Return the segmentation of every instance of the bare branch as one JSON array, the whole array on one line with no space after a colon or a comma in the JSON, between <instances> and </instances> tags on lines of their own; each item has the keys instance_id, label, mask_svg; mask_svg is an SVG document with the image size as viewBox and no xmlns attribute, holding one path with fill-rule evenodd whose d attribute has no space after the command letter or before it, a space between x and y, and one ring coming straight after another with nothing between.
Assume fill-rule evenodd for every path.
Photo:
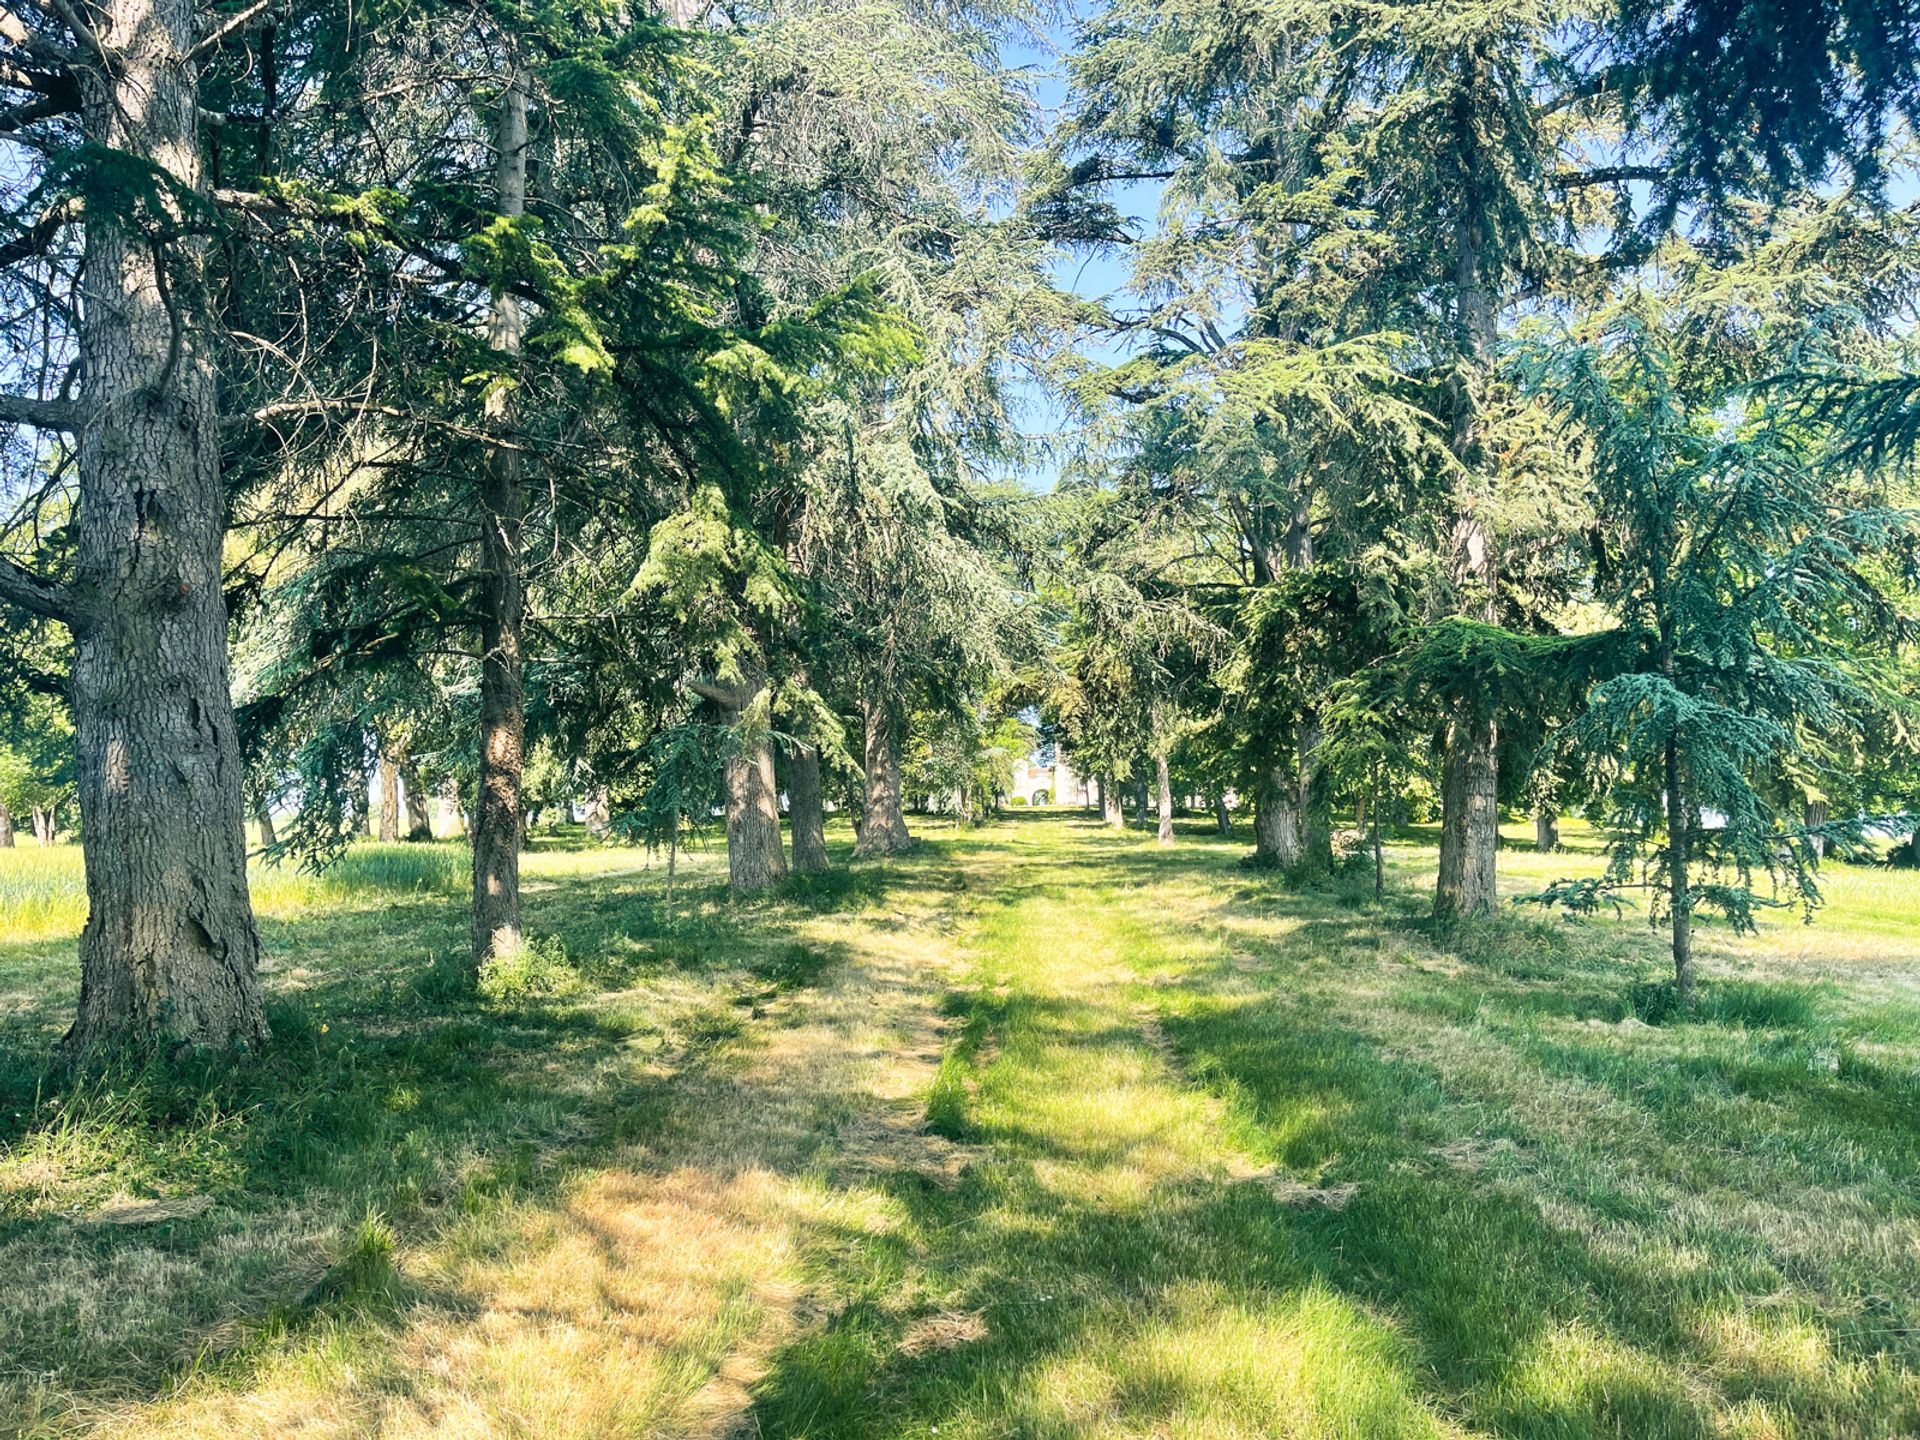
<instances>
[{"instance_id":1,"label":"bare branch","mask_svg":"<svg viewBox=\"0 0 1920 1440\"><path fill-rule=\"evenodd\" d=\"M236 13L194 45L188 54L188 60L197 61L231 35L243 29L261 16L270 8L274 0L254 0L251 4Z\"/></svg>"}]
</instances>

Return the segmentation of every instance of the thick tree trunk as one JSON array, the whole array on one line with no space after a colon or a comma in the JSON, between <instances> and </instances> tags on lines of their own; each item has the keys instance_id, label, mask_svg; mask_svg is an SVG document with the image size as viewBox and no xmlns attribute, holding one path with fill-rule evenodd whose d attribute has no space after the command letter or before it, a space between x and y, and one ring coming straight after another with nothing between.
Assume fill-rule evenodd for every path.
<instances>
[{"instance_id":1,"label":"thick tree trunk","mask_svg":"<svg viewBox=\"0 0 1920 1440\"><path fill-rule=\"evenodd\" d=\"M15 837L12 813L4 803L0 801L0 848L15 848Z\"/></svg>"},{"instance_id":2,"label":"thick tree trunk","mask_svg":"<svg viewBox=\"0 0 1920 1440\"><path fill-rule=\"evenodd\" d=\"M1444 918L1461 918L1490 913L1496 905L1496 857L1498 813L1497 732L1494 723L1462 705L1449 727L1443 760L1442 795L1443 810L1435 913Z\"/></svg>"},{"instance_id":3,"label":"thick tree trunk","mask_svg":"<svg viewBox=\"0 0 1920 1440\"><path fill-rule=\"evenodd\" d=\"M728 756L724 773L729 879L733 892L740 895L752 895L783 879L788 870L781 835L777 788L772 743L762 730ZM765 684L762 680L744 709L760 702L764 710ZM740 725L740 712L733 713L733 723Z\"/></svg>"},{"instance_id":4,"label":"thick tree trunk","mask_svg":"<svg viewBox=\"0 0 1920 1440\"><path fill-rule=\"evenodd\" d=\"M471 945L476 966L493 956L515 954L521 946L519 864L522 831L521 790L525 751L525 709L523 679L524 580L520 547L524 501L519 453L504 446L492 446L485 457L482 490L479 603L481 652L479 789L472 834ZM501 215L514 218L524 213L526 194L527 93L516 74L503 95L496 126L497 180L496 208ZM494 299L488 339L495 351L511 356L519 352L524 325L518 298L504 291ZM488 420L498 427L507 419L507 392L502 388L487 400Z\"/></svg>"},{"instance_id":5,"label":"thick tree trunk","mask_svg":"<svg viewBox=\"0 0 1920 1440\"><path fill-rule=\"evenodd\" d=\"M433 837L432 824L423 787L417 770L410 765L402 765L400 778L404 791L407 822L407 839L411 841L430 841Z\"/></svg>"},{"instance_id":6,"label":"thick tree trunk","mask_svg":"<svg viewBox=\"0 0 1920 1440\"><path fill-rule=\"evenodd\" d=\"M37 844L43 847L50 847L55 844L57 836L56 813L52 808L33 807L31 812L32 826Z\"/></svg>"},{"instance_id":7,"label":"thick tree trunk","mask_svg":"<svg viewBox=\"0 0 1920 1440\"><path fill-rule=\"evenodd\" d=\"M1160 845L1171 845L1174 839L1173 820L1173 805L1168 758L1163 748L1155 756L1158 814L1157 840Z\"/></svg>"},{"instance_id":8,"label":"thick tree trunk","mask_svg":"<svg viewBox=\"0 0 1920 1440\"><path fill-rule=\"evenodd\" d=\"M1254 822L1257 858L1261 863L1288 870L1299 868L1304 858L1302 819L1296 773L1291 765L1281 765L1270 768L1256 794Z\"/></svg>"},{"instance_id":9,"label":"thick tree trunk","mask_svg":"<svg viewBox=\"0 0 1920 1440\"><path fill-rule=\"evenodd\" d=\"M830 865L824 833L824 802L819 752L812 746L796 745L791 755L788 770L789 815L791 830L792 867L796 872L815 873L827 870Z\"/></svg>"},{"instance_id":10,"label":"thick tree trunk","mask_svg":"<svg viewBox=\"0 0 1920 1440\"><path fill-rule=\"evenodd\" d=\"M377 839L383 843L397 843L400 837L400 779L398 765L383 748L378 760L378 788L379 794Z\"/></svg>"},{"instance_id":11,"label":"thick tree trunk","mask_svg":"<svg viewBox=\"0 0 1920 1440\"><path fill-rule=\"evenodd\" d=\"M1217 832L1224 837L1230 837L1232 833L1232 815L1224 791L1214 795L1213 802Z\"/></svg>"},{"instance_id":12,"label":"thick tree trunk","mask_svg":"<svg viewBox=\"0 0 1920 1440\"><path fill-rule=\"evenodd\" d=\"M864 769L865 789L862 820L855 852L858 857L904 852L914 844L903 815L896 729L889 711L883 700L869 700L865 707Z\"/></svg>"},{"instance_id":13,"label":"thick tree trunk","mask_svg":"<svg viewBox=\"0 0 1920 1440\"><path fill-rule=\"evenodd\" d=\"M71 686L90 916L80 941L81 997L67 1043L75 1053L122 1041L173 1046L257 1045L267 1037L257 978L259 944L247 887L242 772L230 699L222 562L226 499L220 469L216 387L200 240L176 239L157 244L103 204L87 218L80 312L81 423L76 438L79 502L75 589L87 611L76 618ZM107 0L86 10L115 63L79 66L84 139L196 191L201 185L197 73L190 54L200 35L193 0Z\"/></svg>"},{"instance_id":14,"label":"thick tree trunk","mask_svg":"<svg viewBox=\"0 0 1920 1440\"><path fill-rule=\"evenodd\" d=\"M1497 723L1466 700L1457 705L1446 732L1442 789L1443 819L1434 913L1443 919L1488 913L1495 905L1498 834L1497 793ZM1486 278L1479 219L1470 206L1459 221L1456 239L1456 314L1464 339L1464 380L1456 397L1453 448L1467 475L1474 473L1480 426L1478 413L1497 341L1494 296ZM1463 608L1490 624L1497 619L1498 567L1493 545L1473 494L1465 492L1455 518L1451 564Z\"/></svg>"},{"instance_id":15,"label":"thick tree trunk","mask_svg":"<svg viewBox=\"0 0 1920 1440\"><path fill-rule=\"evenodd\" d=\"M1550 853L1558 850L1560 842L1558 828L1558 816L1551 808L1543 807L1535 813L1536 851L1543 853Z\"/></svg>"},{"instance_id":16,"label":"thick tree trunk","mask_svg":"<svg viewBox=\"0 0 1920 1440\"><path fill-rule=\"evenodd\" d=\"M1118 830L1124 829L1125 819L1118 784L1110 778L1103 778L1100 785L1100 790L1105 823L1112 828Z\"/></svg>"}]
</instances>

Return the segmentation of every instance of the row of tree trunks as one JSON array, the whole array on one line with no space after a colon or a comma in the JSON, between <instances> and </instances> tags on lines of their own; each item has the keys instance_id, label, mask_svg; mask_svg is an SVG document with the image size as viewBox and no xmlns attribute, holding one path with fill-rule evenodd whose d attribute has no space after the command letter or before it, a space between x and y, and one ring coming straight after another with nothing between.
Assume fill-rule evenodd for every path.
<instances>
[{"instance_id":1,"label":"row of tree trunks","mask_svg":"<svg viewBox=\"0 0 1920 1440\"><path fill-rule=\"evenodd\" d=\"M86 218L80 317L80 408L75 442L79 495L74 589L85 609L71 617L75 645L71 682L89 917L80 941L81 997L67 1046L78 1054L127 1041L169 1049L260 1044L267 1034L257 977L259 946L247 885L241 760L231 706L221 560L226 514L202 239L154 241L107 205ZM192 192L203 189L195 47L201 37L194 0L103 0L86 11L113 63L78 66L85 140Z\"/></svg>"},{"instance_id":2,"label":"row of tree trunks","mask_svg":"<svg viewBox=\"0 0 1920 1440\"><path fill-rule=\"evenodd\" d=\"M525 732L523 661L525 595L521 548L524 506L520 454L508 445L492 445L485 452L482 475L479 595L481 649L479 783L472 832L471 946L476 966L493 957L517 953L522 943L519 884ZM517 217L525 213L527 168L527 91L517 74L509 80L496 120L496 209L502 216ZM504 290L493 300L488 339L494 351L511 357L520 351L525 323L519 298ZM503 427L508 415L508 391L500 386L486 401L487 418L494 427Z\"/></svg>"},{"instance_id":3,"label":"row of tree trunks","mask_svg":"<svg viewBox=\"0 0 1920 1440\"><path fill-rule=\"evenodd\" d=\"M904 817L899 764L899 727L892 710L883 698L870 698L864 706L864 804L855 853L859 857L900 853L910 849L914 843Z\"/></svg>"}]
</instances>

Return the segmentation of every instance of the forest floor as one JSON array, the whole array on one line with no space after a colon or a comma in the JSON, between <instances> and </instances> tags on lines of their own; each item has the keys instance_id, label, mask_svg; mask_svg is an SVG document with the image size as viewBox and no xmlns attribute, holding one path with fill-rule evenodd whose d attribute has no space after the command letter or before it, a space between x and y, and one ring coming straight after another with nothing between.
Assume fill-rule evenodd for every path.
<instances>
[{"instance_id":1,"label":"forest floor","mask_svg":"<svg viewBox=\"0 0 1920 1440\"><path fill-rule=\"evenodd\" d=\"M463 972L462 854L452 846L360 847L331 878L261 877L273 1048L251 1066L55 1081L42 1068L73 1004L77 852L0 851L0 1434L44 1436L1005 1437L1890 1437L1920 1434L1920 875L1833 866L1820 921L1770 920L1757 938L1708 932L1699 1017L1662 1015L1663 952L1641 917L1573 924L1524 911L1444 932L1422 919L1434 852L1416 840L1393 846L1384 904L1365 875L1305 890L1235 864L1245 848L1187 824L1172 850L1069 814L1031 814L966 833L935 827L910 859L847 868L746 905L726 900L718 854L694 856L672 901L640 854L543 840L525 867L534 961L479 993ZM1514 848L1501 861L1513 893L1600 862Z\"/></svg>"}]
</instances>

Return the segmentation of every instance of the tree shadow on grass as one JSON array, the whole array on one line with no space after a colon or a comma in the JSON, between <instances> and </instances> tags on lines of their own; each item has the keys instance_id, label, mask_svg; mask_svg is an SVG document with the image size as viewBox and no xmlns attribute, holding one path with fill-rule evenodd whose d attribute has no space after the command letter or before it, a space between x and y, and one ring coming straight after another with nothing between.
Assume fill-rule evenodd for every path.
<instances>
[{"instance_id":1,"label":"tree shadow on grass","mask_svg":"<svg viewBox=\"0 0 1920 1440\"><path fill-rule=\"evenodd\" d=\"M575 1182L648 1140L673 1110L676 1090L755 1028L777 1023L783 997L821 982L846 960L845 946L801 937L810 916L952 894L934 856L926 862L825 878L749 904L732 903L719 885L685 885L670 906L658 892L663 877L574 876L528 900L529 929L564 936L577 981L563 992L508 1006L482 1000L466 970L464 906L457 897L413 896L264 923L272 1046L250 1063L123 1064L73 1075L50 1066L46 1040L64 1020L72 985L8 1016L0 1048L0 1268L11 1276L0 1302L0 1430L13 1418L7 1377L58 1374L60 1394L94 1405L136 1402L212 1365L239 1386L275 1356L273 1337L365 1319L381 1307L329 1284L364 1213L383 1215L407 1248L432 1248L497 1214L560 1212ZM123 1227L91 1218L114 1195L191 1201L173 1218ZM453 1289L405 1284L390 1305L451 1314L479 1302ZM71 954L71 943L25 948L43 967ZM130 1274L167 1277L127 1290Z\"/></svg>"}]
</instances>

